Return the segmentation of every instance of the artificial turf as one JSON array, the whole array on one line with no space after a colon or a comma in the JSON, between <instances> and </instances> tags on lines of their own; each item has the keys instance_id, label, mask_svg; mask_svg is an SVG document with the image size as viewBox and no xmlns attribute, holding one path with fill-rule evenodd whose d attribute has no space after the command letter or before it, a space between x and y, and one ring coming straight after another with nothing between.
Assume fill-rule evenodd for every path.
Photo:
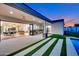
<instances>
[{"instance_id":1,"label":"artificial turf","mask_svg":"<svg viewBox=\"0 0 79 59\"><path fill-rule=\"evenodd\" d=\"M66 45L66 38L65 40L64 38L63 43L60 56L67 56Z\"/></svg>"},{"instance_id":2,"label":"artificial turf","mask_svg":"<svg viewBox=\"0 0 79 59\"><path fill-rule=\"evenodd\" d=\"M49 40L45 42L39 46L38 47L27 54L24 56L30 56L38 50L47 43L52 39L49 39Z\"/></svg>"},{"instance_id":3,"label":"artificial turf","mask_svg":"<svg viewBox=\"0 0 79 59\"><path fill-rule=\"evenodd\" d=\"M48 43L51 39L56 38L58 39L45 51L47 52L44 52L43 56L49 56L49 55L55 46L59 39L63 39L63 45L62 46L60 55L62 56L66 56L67 55L66 50L66 40L65 36L60 35L56 34L54 34L50 36L49 35L50 39L39 46L35 49L24 55L26 56L30 56L38 50L47 43ZM34 45L44 40L45 39L43 39L39 41L30 45L23 48L19 50L9 54L10 55L6 55L9 56L16 55L18 53Z\"/></svg>"},{"instance_id":4,"label":"artificial turf","mask_svg":"<svg viewBox=\"0 0 79 59\"><path fill-rule=\"evenodd\" d=\"M63 39L63 45L62 49L61 56L64 55L66 55L66 45L65 41L66 43L65 38L66 40L65 36L60 35L56 34L51 35L50 37L54 38L58 38L57 39L48 49L43 55L44 56L48 56L51 52L55 46L59 39Z\"/></svg>"},{"instance_id":5,"label":"artificial turf","mask_svg":"<svg viewBox=\"0 0 79 59\"><path fill-rule=\"evenodd\" d=\"M49 56L49 55L55 46L58 41L58 38L47 50L43 55L44 56Z\"/></svg>"},{"instance_id":6,"label":"artificial turf","mask_svg":"<svg viewBox=\"0 0 79 59\"><path fill-rule=\"evenodd\" d=\"M66 36L73 37L78 37L79 39L79 33L70 33L66 34L67 33L63 34Z\"/></svg>"},{"instance_id":7,"label":"artificial turf","mask_svg":"<svg viewBox=\"0 0 79 59\"><path fill-rule=\"evenodd\" d=\"M32 46L44 40L43 38L42 40L38 40L40 41L34 43L30 45L20 49L14 52L7 55L7 56L11 56L16 54Z\"/></svg>"},{"instance_id":8,"label":"artificial turf","mask_svg":"<svg viewBox=\"0 0 79 59\"><path fill-rule=\"evenodd\" d=\"M57 34L53 34L49 37L61 39L66 39L66 36Z\"/></svg>"}]
</instances>

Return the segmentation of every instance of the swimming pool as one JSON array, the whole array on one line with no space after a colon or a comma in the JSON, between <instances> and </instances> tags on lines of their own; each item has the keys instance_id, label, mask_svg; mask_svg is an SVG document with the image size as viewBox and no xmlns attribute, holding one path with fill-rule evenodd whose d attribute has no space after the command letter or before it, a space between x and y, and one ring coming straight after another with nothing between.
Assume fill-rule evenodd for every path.
<instances>
[{"instance_id":1,"label":"swimming pool","mask_svg":"<svg viewBox=\"0 0 79 59\"><path fill-rule=\"evenodd\" d=\"M73 38L71 38L71 40L79 56L79 39Z\"/></svg>"}]
</instances>

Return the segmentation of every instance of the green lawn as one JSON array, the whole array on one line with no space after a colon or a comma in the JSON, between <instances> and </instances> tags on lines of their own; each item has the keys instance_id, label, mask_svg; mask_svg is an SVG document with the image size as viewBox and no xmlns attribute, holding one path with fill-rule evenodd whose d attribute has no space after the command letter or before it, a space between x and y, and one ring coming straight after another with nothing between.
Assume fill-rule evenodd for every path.
<instances>
[{"instance_id":1,"label":"green lawn","mask_svg":"<svg viewBox=\"0 0 79 59\"><path fill-rule=\"evenodd\" d=\"M78 37L79 39L79 33L70 33L68 34L63 34L66 36L74 37Z\"/></svg>"},{"instance_id":2,"label":"green lawn","mask_svg":"<svg viewBox=\"0 0 79 59\"><path fill-rule=\"evenodd\" d=\"M55 46L58 41L58 38L47 50L43 55L44 56L49 56L49 55Z\"/></svg>"},{"instance_id":3,"label":"green lawn","mask_svg":"<svg viewBox=\"0 0 79 59\"><path fill-rule=\"evenodd\" d=\"M61 39L66 39L66 36L55 34L53 34L49 37Z\"/></svg>"},{"instance_id":4,"label":"green lawn","mask_svg":"<svg viewBox=\"0 0 79 59\"><path fill-rule=\"evenodd\" d=\"M50 37L59 39L63 39L63 43L61 51L61 55L60 53L61 56L66 56L67 55L66 46L66 36L62 35L64 36L61 35L55 34L51 35Z\"/></svg>"},{"instance_id":5,"label":"green lawn","mask_svg":"<svg viewBox=\"0 0 79 59\"><path fill-rule=\"evenodd\" d=\"M56 34L52 34L50 37L49 35L50 39L39 46L35 49L31 51L27 54L24 55L26 56L30 56L42 47L50 41L51 39L56 38L57 38L57 39L46 51L43 55L44 56L49 56L49 55L55 46L59 39L63 39L63 44L61 50L61 54L59 55L64 56L66 56L67 55L66 50L66 36L64 36ZM14 52L9 54L8 56L11 56L16 54L32 46L38 43L39 42L43 41L44 40L46 39L43 39L39 41L30 45L20 49L20 50Z\"/></svg>"},{"instance_id":6,"label":"green lawn","mask_svg":"<svg viewBox=\"0 0 79 59\"><path fill-rule=\"evenodd\" d=\"M11 56L16 54L32 46L38 43L39 42L43 41L45 39L41 39L43 40L40 40L37 42L25 47L18 50L12 53L11 53L8 55L6 56Z\"/></svg>"},{"instance_id":7,"label":"green lawn","mask_svg":"<svg viewBox=\"0 0 79 59\"><path fill-rule=\"evenodd\" d=\"M39 46L35 49L31 51L27 54L24 55L26 56L30 56L42 47L50 41L52 39L49 39L49 40L45 42Z\"/></svg>"}]
</instances>

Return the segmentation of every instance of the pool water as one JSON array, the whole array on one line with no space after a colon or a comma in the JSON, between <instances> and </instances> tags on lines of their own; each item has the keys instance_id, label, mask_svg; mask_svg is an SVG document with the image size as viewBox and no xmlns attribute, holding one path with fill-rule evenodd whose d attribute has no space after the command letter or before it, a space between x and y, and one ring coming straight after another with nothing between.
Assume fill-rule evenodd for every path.
<instances>
[{"instance_id":1,"label":"pool water","mask_svg":"<svg viewBox=\"0 0 79 59\"><path fill-rule=\"evenodd\" d=\"M71 38L71 40L79 56L79 39Z\"/></svg>"}]
</instances>

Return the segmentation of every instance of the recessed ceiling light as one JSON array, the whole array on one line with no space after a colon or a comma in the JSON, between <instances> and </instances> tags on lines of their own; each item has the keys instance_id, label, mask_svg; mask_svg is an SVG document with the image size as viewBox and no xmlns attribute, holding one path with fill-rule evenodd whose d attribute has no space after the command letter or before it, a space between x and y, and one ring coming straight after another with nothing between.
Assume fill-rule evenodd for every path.
<instances>
[{"instance_id":1,"label":"recessed ceiling light","mask_svg":"<svg viewBox=\"0 0 79 59\"><path fill-rule=\"evenodd\" d=\"M13 14L13 11L10 11L10 14Z\"/></svg>"}]
</instances>

